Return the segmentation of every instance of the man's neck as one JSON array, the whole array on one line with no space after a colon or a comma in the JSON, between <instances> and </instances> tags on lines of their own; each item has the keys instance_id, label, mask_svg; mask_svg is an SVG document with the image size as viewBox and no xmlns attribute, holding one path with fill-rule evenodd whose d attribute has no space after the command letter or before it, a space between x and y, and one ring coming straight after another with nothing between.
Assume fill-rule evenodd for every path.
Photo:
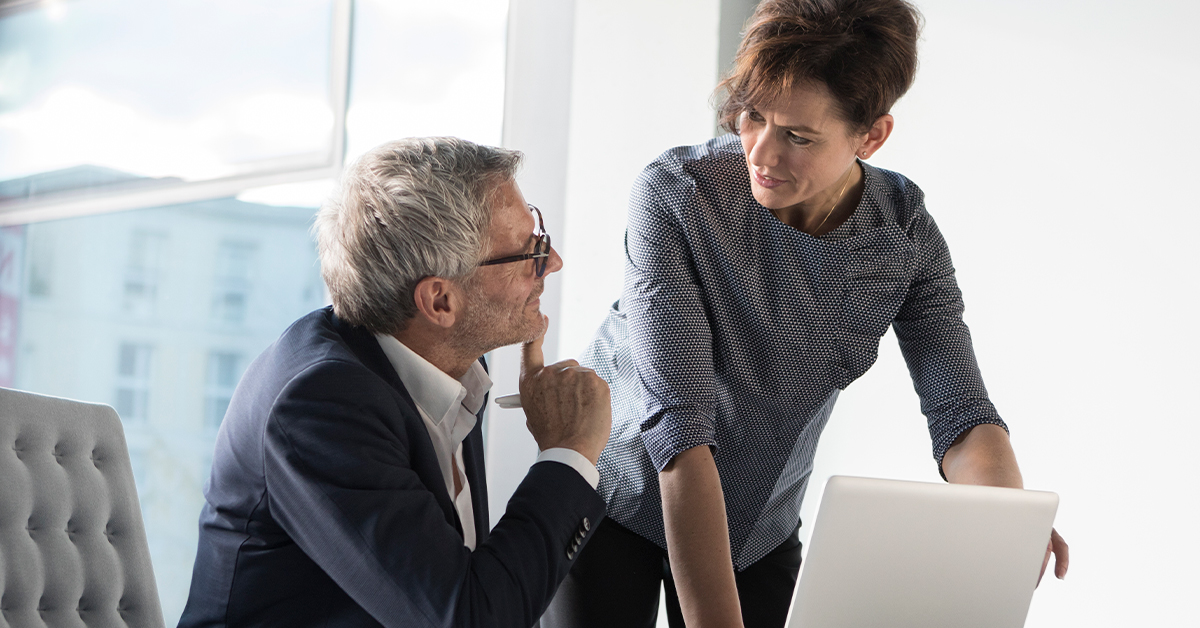
<instances>
[{"instance_id":1,"label":"man's neck","mask_svg":"<svg viewBox=\"0 0 1200 628\"><path fill-rule=\"evenodd\" d=\"M401 343L427 361L456 380L461 378L480 356L474 356L456 347L444 333L437 333L442 330L422 329L410 324L407 328L393 335Z\"/></svg>"}]
</instances>

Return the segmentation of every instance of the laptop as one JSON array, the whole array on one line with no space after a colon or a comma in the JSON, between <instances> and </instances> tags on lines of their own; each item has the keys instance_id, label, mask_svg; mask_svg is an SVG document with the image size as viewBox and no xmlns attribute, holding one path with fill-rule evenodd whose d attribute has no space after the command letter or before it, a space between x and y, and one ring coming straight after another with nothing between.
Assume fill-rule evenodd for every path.
<instances>
[{"instance_id":1,"label":"laptop","mask_svg":"<svg viewBox=\"0 0 1200 628\"><path fill-rule=\"evenodd\" d=\"M1017 628L1023 627L1050 537L1059 499L1055 493L1003 488L833 476L826 485L787 621L788 628Z\"/></svg>"}]
</instances>

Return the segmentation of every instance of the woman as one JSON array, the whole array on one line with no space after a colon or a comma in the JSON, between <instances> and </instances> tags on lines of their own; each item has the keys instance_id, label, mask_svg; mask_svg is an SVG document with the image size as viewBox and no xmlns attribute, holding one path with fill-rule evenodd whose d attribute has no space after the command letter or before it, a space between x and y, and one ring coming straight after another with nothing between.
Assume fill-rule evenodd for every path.
<instances>
[{"instance_id":1,"label":"woman","mask_svg":"<svg viewBox=\"0 0 1200 628\"><path fill-rule=\"evenodd\" d=\"M542 626L654 626L660 581L666 580L671 626L783 626L800 562L798 515L818 440L839 393L874 363L880 337L894 327L930 425L934 457L948 481L1020 487L1021 480L1004 423L988 400L961 315L964 308L945 242L924 207L922 191L904 176L863 163L884 145L893 128L892 106L915 77L919 14L903 0L764 0L749 23L732 72L723 83L722 123L733 134L669 151L647 167L635 185L628 222L625 289L583 359L609 382L613 393L613 433L599 463L609 516L586 547L545 618ZM1056 573L1065 575L1066 547L1055 533Z\"/></svg>"}]
</instances>

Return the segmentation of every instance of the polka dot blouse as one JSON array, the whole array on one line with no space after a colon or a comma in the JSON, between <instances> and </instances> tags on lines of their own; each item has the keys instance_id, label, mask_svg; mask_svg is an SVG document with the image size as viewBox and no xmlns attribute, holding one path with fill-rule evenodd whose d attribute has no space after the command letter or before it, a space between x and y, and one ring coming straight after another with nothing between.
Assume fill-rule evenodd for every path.
<instances>
[{"instance_id":1,"label":"polka dot blouse","mask_svg":"<svg viewBox=\"0 0 1200 628\"><path fill-rule=\"evenodd\" d=\"M819 438L840 392L876 361L879 339L893 325L926 416L937 462L961 432L984 422L1006 427L986 395L962 313L963 305L946 243L924 206L921 189L901 175L864 164L865 188L860 204L845 224L818 238L786 226L753 198L739 138L727 134L702 145L671 149L648 166L634 185L627 227L624 290L581 360L611 384L613 402L613 434L600 459L600 490L616 522L666 548L657 473L679 452L701 445L713 446L724 493L734 566L740 572L779 545L795 528Z\"/></svg>"}]
</instances>

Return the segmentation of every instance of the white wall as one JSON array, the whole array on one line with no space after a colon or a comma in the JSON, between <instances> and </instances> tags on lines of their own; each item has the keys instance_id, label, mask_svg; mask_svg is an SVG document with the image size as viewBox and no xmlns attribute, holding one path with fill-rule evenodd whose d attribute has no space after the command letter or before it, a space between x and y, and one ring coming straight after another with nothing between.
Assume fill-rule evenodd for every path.
<instances>
[{"instance_id":1,"label":"white wall","mask_svg":"<svg viewBox=\"0 0 1200 628\"><path fill-rule=\"evenodd\" d=\"M991 395L1010 425L1027 486L1061 493L1058 526L1073 547L1073 568L1066 582L1046 581L1034 599L1028 626L1197 625L1200 613L1185 600L1200 582L1191 566L1200 560L1196 533L1200 471L1193 445L1200 438L1199 413L1188 399L1200 374L1196 333L1198 204L1189 190L1200 160L1192 152L1198 133L1188 114L1200 98L1200 46L1190 29L1200 16L1197 4L1156 0L1134 4L1111 1L925 0L918 3L927 20L917 84L895 109L898 129L872 163L905 173L927 191L928 205L951 245L982 367ZM600 2L581 0L578 4L569 145L560 355L578 355L620 289L625 205L630 185L642 166L667 147L702 142L712 135L713 117L708 100L717 72L707 62L715 52L716 6L686 2ZM924 419L891 333L883 340L878 365L844 394L822 442L803 518L811 525L825 479L833 473L937 480Z\"/></svg>"},{"instance_id":2,"label":"white wall","mask_svg":"<svg viewBox=\"0 0 1200 628\"><path fill-rule=\"evenodd\" d=\"M1194 523L1200 514L1200 469L1195 452L1200 414L1189 398L1197 386L1195 311L1198 292L1197 201L1189 188L1200 161L1191 150L1200 133L1187 115L1200 96L1200 46L1190 28L1200 17L1200 6L1161 0L1138 3L925 0L919 3L927 18L918 83L896 108L897 132L872 162L905 173L926 191L928 206L950 243L988 391L1010 426L1027 487L1057 491L1062 497L1057 524L1074 551L1068 580L1044 582L1031 607L1028 626L1179 626L1200 624L1200 613L1186 598L1200 583L1193 568L1200 558ZM876 367L846 391L822 441L812 485L819 488L831 472L935 480L924 424L893 337L888 334ZM810 490L805 519L810 521L820 494Z\"/></svg>"},{"instance_id":3,"label":"white wall","mask_svg":"<svg viewBox=\"0 0 1200 628\"><path fill-rule=\"evenodd\" d=\"M624 262L623 237L629 191L634 178L653 158L672 146L701 142L711 137L714 117L708 100L718 77L718 34L720 14L719 0L578 0L576 6L575 55L571 108L564 245L563 296L559 345L562 356L579 356L611 305L620 295Z\"/></svg>"}]
</instances>

